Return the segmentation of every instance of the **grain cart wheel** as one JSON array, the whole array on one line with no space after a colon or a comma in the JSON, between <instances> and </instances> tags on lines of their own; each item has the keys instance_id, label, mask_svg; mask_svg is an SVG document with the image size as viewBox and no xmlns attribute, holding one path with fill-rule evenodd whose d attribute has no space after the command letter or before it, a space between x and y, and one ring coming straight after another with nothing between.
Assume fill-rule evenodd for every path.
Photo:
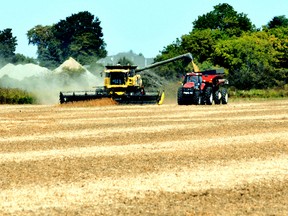
<instances>
[{"instance_id":1,"label":"grain cart wheel","mask_svg":"<svg viewBox=\"0 0 288 216\"><path fill-rule=\"evenodd\" d=\"M218 90L214 92L214 100L215 104L219 105L221 101L221 94L220 90Z\"/></svg>"},{"instance_id":2,"label":"grain cart wheel","mask_svg":"<svg viewBox=\"0 0 288 216\"><path fill-rule=\"evenodd\" d=\"M221 90L222 98L221 97L222 104L227 104L228 102L228 92L226 88L224 88Z\"/></svg>"},{"instance_id":3,"label":"grain cart wheel","mask_svg":"<svg viewBox=\"0 0 288 216\"><path fill-rule=\"evenodd\" d=\"M183 93L182 92L182 87L180 87L179 89L178 87L177 98L178 105L184 105Z\"/></svg>"},{"instance_id":4,"label":"grain cart wheel","mask_svg":"<svg viewBox=\"0 0 288 216\"><path fill-rule=\"evenodd\" d=\"M207 105L212 105L213 101L212 87L207 87L205 91L205 100Z\"/></svg>"},{"instance_id":5,"label":"grain cart wheel","mask_svg":"<svg viewBox=\"0 0 288 216\"><path fill-rule=\"evenodd\" d=\"M193 96L193 104L198 105L202 104L201 103L200 91L199 90L195 90Z\"/></svg>"}]
</instances>

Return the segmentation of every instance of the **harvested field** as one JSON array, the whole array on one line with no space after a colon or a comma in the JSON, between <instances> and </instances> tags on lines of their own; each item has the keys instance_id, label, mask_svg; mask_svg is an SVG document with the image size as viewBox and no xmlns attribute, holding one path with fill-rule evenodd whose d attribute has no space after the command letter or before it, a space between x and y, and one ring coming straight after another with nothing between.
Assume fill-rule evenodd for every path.
<instances>
[{"instance_id":1,"label":"harvested field","mask_svg":"<svg viewBox=\"0 0 288 216\"><path fill-rule=\"evenodd\" d=\"M232 102L228 105L196 106L179 106L174 104L135 106L123 105L95 106L93 102L89 106L57 105L0 105L0 186L0 215L288 215L288 100L279 100L244 102Z\"/></svg>"}]
</instances>

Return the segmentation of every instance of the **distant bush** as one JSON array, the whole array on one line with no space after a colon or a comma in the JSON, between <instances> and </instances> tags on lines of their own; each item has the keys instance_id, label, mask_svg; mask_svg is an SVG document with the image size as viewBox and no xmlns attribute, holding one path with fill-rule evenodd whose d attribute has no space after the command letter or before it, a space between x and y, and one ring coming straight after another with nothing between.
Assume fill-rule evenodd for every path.
<instances>
[{"instance_id":1,"label":"distant bush","mask_svg":"<svg viewBox=\"0 0 288 216\"><path fill-rule=\"evenodd\" d=\"M27 92L19 89L9 88L0 88L0 104L35 104L36 102L36 97L30 93Z\"/></svg>"},{"instance_id":2,"label":"distant bush","mask_svg":"<svg viewBox=\"0 0 288 216\"><path fill-rule=\"evenodd\" d=\"M238 90L233 87L232 86L229 90L229 96L233 98L277 98L288 97L288 84L287 84L283 86L283 87L267 89L260 89L242 90Z\"/></svg>"}]
</instances>

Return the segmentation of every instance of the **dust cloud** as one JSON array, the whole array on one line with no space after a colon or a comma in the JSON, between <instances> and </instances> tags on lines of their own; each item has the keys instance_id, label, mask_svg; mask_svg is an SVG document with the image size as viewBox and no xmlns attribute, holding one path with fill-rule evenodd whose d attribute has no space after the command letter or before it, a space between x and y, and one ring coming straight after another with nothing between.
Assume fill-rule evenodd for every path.
<instances>
[{"instance_id":1,"label":"dust cloud","mask_svg":"<svg viewBox=\"0 0 288 216\"><path fill-rule=\"evenodd\" d=\"M59 95L60 91L94 91L96 86L103 86L103 79L100 74L100 70L96 76L71 57L53 71L35 64L24 64L14 65L10 63L4 66L0 70L0 88L16 88L24 90L31 93L35 95L37 99L37 103L42 104L55 104L59 103Z\"/></svg>"}]
</instances>

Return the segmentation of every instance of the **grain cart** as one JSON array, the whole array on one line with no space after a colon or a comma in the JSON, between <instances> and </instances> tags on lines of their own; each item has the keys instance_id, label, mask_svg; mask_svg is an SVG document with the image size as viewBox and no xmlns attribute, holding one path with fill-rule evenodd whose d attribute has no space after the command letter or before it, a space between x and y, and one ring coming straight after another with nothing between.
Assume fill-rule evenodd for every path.
<instances>
[{"instance_id":1,"label":"grain cart","mask_svg":"<svg viewBox=\"0 0 288 216\"><path fill-rule=\"evenodd\" d=\"M187 53L166 60L155 63L139 69L135 66L125 65L106 66L104 73L105 75L104 86L100 87L97 87L95 91L65 92L60 92L60 104L64 103L78 101L82 101L94 99L111 98L119 103L130 104L162 104L164 100L164 91L160 90L150 92L145 90L143 85L142 80L140 73L145 70L153 68L178 60L183 59L187 59L192 62L192 57L191 53Z\"/></svg>"},{"instance_id":2,"label":"grain cart","mask_svg":"<svg viewBox=\"0 0 288 216\"><path fill-rule=\"evenodd\" d=\"M212 105L213 100L215 104L228 104L228 94L226 86L229 82L223 77L225 76L223 67L220 69L203 71L201 72L197 72L187 73L185 76L181 87L179 87L177 94L177 99L178 105L189 105L193 104L197 105L202 104Z\"/></svg>"}]
</instances>

